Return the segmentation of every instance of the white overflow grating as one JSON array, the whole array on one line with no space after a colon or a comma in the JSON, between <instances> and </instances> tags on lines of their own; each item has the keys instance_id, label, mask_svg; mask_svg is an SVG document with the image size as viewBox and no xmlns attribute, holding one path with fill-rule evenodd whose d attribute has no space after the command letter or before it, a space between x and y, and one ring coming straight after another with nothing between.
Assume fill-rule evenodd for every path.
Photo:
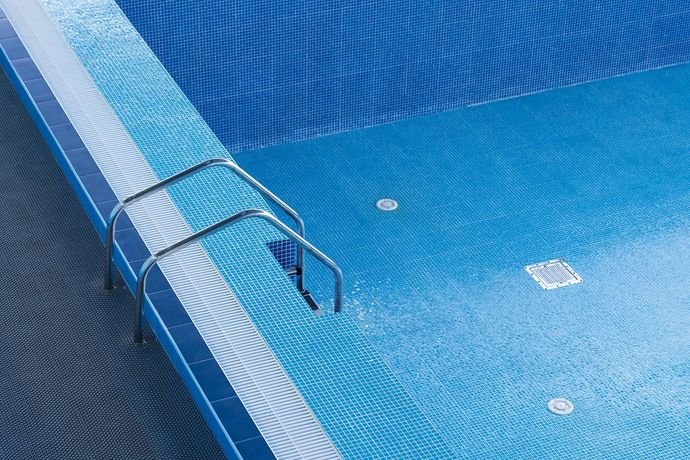
<instances>
[{"instance_id":1,"label":"white overflow grating","mask_svg":"<svg viewBox=\"0 0 690 460\"><path fill-rule=\"evenodd\" d=\"M557 259L544 262L542 262L526 266L525 269L540 286L546 290L558 288L582 282L584 280L562 259Z\"/></svg>"},{"instance_id":2,"label":"white overflow grating","mask_svg":"<svg viewBox=\"0 0 690 460\"><path fill-rule=\"evenodd\" d=\"M197 244L184 249L160 263L162 270L244 405L277 458L339 458L339 454L305 402L203 249ZM119 199L123 198L155 182L155 175L70 48L36 0L0 0L2 6L59 102ZM128 208L128 215L150 250L157 250L192 233L179 212L164 192Z\"/></svg>"}]
</instances>

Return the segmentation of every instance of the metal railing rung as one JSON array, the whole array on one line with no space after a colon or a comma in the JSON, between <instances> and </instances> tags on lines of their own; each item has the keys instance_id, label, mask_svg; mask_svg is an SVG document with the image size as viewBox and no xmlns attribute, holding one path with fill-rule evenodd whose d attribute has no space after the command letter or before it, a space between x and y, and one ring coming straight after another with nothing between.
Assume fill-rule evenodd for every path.
<instances>
[{"instance_id":1,"label":"metal railing rung","mask_svg":"<svg viewBox=\"0 0 690 460\"><path fill-rule=\"evenodd\" d=\"M226 227L249 218L258 218L267 222L295 243L297 247L296 266L287 271L287 276L296 276L298 289L301 294L306 292L303 286L304 260L304 250L308 252L334 272L335 285L334 312L341 312L343 300L343 275L341 269L329 258L305 239L304 223L299 214L233 162L219 157L202 162L161 181L120 201L110 213L107 224L105 246L106 257L104 283L107 290L113 288L113 249L117 219L128 206L152 194L211 167L218 166L230 169L240 178L280 208L293 219L297 228L295 232L267 211L259 209L249 209L241 211L201 230L153 254L147 259L139 270L136 288L135 332L134 339L136 343L143 343L143 310L146 280L151 269L163 258Z\"/></svg>"},{"instance_id":2,"label":"metal railing rung","mask_svg":"<svg viewBox=\"0 0 690 460\"><path fill-rule=\"evenodd\" d=\"M328 257L306 240L292 230L267 211L256 209L249 209L237 213L221 221L195 233L151 255L144 263L139 271L135 297L135 343L143 343L143 310L146 280L150 271L157 262L166 256L171 254L228 226L249 218L257 218L265 220L311 254L329 268L334 273L335 285L334 312L340 312L342 308L343 292L343 275L341 269Z\"/></svg>"}]
</instances>

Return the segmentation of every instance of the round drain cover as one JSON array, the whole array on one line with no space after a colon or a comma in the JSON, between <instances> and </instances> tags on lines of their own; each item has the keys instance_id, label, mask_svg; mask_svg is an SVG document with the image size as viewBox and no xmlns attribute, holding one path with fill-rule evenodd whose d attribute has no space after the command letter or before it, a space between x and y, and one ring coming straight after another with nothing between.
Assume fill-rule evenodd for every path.
<instances>
[{"instance_id":1,"label":"round drain cover","mask_svg":"<svg viewBox=\"0 0 690 460\"><path fill-rule=\"evenodd\" d=\"M398 208L398 202L390 198L382 198L376 202L376 206L379 210L386 211L392 211Z\"/></svg>"},{"instance_id":2,"label":"round drain cover","mask_svg":"<svg viewBox=\"0 0 690 460\"><path fill-rule=\"evenodd\" d=\"M572 403L568 400L563 398L556 398L548 401L548 409L553 413L559 415L565 415L569 414L573 411L574 407Z\"/></svg>"}]
</instances>

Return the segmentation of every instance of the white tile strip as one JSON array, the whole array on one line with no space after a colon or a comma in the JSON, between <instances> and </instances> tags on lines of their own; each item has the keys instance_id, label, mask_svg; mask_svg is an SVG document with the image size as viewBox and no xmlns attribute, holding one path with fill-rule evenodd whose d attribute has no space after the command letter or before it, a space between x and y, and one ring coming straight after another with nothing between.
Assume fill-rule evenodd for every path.
<instances>
[{"instance_id":1,"label":"white tile strip","mask_svg":"<svg viewBox=\"0 0 690 460\"><path fill-rule=\"evenodd\" d=\"M199 245L193 245L159 263L163 272L228 379L277 458L282 459L322 459L339 458L338 452L205 252ZM76 130L119 199L123 198L155 182L156 178L141 154L64 39L36 0L0 0L2 7ZM128 208L128 214L150 251L158 250L190 234L190 229L167 195L160 193Z\"/></svg>"}]
</instances>

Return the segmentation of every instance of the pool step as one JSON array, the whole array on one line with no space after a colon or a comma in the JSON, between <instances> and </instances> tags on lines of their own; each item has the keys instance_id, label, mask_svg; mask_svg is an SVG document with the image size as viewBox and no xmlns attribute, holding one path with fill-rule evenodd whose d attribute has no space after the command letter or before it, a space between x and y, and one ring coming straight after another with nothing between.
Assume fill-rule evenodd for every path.
<instances>
[{"instance_id":1,"label":"pool step","mask_svg":"<svg viewBox=\"0 0 690 460\"><path fill-rule=\"evenodd\" d=\"M287 239L281 239L279 240L271 241L266 244L274 257L293 282L299 273L296 263L296 245L294 241ZM301 288L300 293L309 306L316 314L321 315L324 313L309 290Z\"/></svg>"},{"instance_id":2,"label":"pool step","mask_svg":"<svg viewBox=\"0 0 690 460\"><path fill-rule=\"evenodd\" d=\"M309 291L305 289L300 292L302 296L305 300L311 309L318 314L323 314L323 313L320 307L315 300L312 295Z\"/></svg>"},{"instance_id":3,"label":"pool step","mask_svg":"<svg viewBox=\"0 0 690 460\"><path fill-rule=\"evenodd\" d=\"M290 276L295 276L296 258L296 246L295 242L289 239L281 239L267 242L266 245L280 265Z\"/></svg>"}]
</instances>

